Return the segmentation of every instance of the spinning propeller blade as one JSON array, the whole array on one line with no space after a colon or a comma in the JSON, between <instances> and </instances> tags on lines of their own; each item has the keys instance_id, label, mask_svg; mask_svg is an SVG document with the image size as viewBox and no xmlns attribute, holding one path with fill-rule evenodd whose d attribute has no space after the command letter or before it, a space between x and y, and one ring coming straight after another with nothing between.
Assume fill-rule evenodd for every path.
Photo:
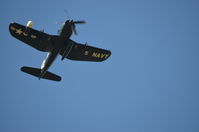
<instances>
[{"instance_id":1,"label":"spinning propeller blade","mask_svg":"<svg viewBox=\"0 0 199 132\"><path fill-rule=\"evenodd\" d=\"M76 36L77 34L77 30L76 32L75 24L72 24L71 28L72 26L72 30Z\"/></svg>"},{"instance_id":2,"label":"spinning propeller blade","mask_svg":"<svg viewBox=\"0 0 199 132\"><path fill-rule=\"evenodd\" d=\"M78 34L75 27L76 27L75 24L85 24L86 22L82 20L83 21L76 21L70 20L71 24L72 31L73 31L76 36Z\"/></svg>"},{"instance_id":3,"label":"spinning propeller blade","mask_svg":"<svg viewBox=\"0 0 199 132\"><path fill-rule=\"evenodd\" d=\"M75 21L72 23L77 24L85 24L87 22L83 21Z\"/></svg>"}]
</instances>

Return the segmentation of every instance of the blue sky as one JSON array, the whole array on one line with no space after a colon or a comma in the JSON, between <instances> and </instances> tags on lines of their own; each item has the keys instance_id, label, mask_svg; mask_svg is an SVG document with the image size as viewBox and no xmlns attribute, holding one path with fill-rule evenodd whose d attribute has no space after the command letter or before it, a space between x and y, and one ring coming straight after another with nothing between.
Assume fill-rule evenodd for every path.
<instances>
[{"instance_id":1,"label":"blue sky","mask_svg":"<svg viewBox=\"0 0 199 132\"><path fill-rule=\"evenodd\" d=\"M78 0L69 1L65 0L55 1L33 1L17 0L16 2L9 0L3 0L0 5L1 29L0 60L1 58L0 101L0 131L5 132L41 132L45 131L50 132L64 132L68 131L73 132L111 132L169 132L199 132L199 95L199 63L198 59L199 55L199 7L199 2L196 0L147 0L87 0L82 1ZM73 40L82 43L86 42L90 45L111 50L113 55L106 61L101 63L85 62L66 60L62 62L59 56L49 70L63 77L59 83L46 80L39 80L20 71L20 67L24 66L39 67L46 56L46 53L38 51L12 37L7 29L10 22L17 22L25 25L29 19L34 22L34 28L39 30L43 29L50 34L56 34L60 25L54 23L67 20L67 16L64 10L67 10L70 17L75 20L86 20L87 24L77 26L78 36L72 36Z\"/></svg>"}]
</instances>

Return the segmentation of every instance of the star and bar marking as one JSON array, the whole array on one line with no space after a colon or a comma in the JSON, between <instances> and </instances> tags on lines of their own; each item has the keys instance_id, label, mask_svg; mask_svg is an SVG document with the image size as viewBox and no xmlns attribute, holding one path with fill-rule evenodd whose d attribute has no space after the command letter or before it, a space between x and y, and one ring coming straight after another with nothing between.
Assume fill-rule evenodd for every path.
<instances>
[{"instance_id":1,"label":"star and bar marking","mask_svg":"<svg viewBox=\"0 0 199 132\"><path fill-rule=\"evenodd\" d=\"M28 34L21 30L21 28L18 29L12 26L9 28L13 31L15 31L15 33L21 35L21 34L25 36L29 36L28 35L33 39L36 39L37 37L37 36L32 34Z\"/></svg>"}]
</instances>

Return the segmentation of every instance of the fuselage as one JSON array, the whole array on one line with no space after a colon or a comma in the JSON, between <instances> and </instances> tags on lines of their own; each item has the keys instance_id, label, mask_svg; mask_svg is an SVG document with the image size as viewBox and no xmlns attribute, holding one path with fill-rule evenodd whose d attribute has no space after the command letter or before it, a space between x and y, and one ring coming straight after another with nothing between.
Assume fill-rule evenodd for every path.
<instances>
[{"instance_id":1,"label":"fuselage","mask_svg":"<svg viewBox=\"0 0 199 132\"><path fill-rule=\"evenodd\" d=\"M70 20L69 20L65 22L60 29L58 33L59 33L58 36L54 37L53 40L50 41L50 45L51 45L49 49L50 49L50 50L46 58L43 62L41 66L41 73L39 78L42 78L45 74L48 69L52 64L56 58L59 54L60 50L64 47L65 44L66 46L69 39L72 34L72 28L70 22Z\"/></svg>"}]
</instances>

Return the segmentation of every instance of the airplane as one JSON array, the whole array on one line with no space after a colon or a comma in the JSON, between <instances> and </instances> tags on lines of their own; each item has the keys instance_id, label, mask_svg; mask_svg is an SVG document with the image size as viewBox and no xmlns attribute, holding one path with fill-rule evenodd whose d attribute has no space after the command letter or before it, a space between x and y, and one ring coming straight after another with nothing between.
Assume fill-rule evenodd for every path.
<instances>
[{"instance_id":1,"label":"airplane","mask_svg":"<svg viewBox=\"0 0 199 132\"><path fill-rule=\"evenodd\" d=\"M32 28L33 26L33 22L29 20L25 26L15 22L11 23L10 22L9 28L10 34L17 39L42 52L48 52L47 56L44 60L40 68L36 68L30 67L25 66L21 67L21 71L26 73L37 77L40 79L46 79L54 81L61 81L61 77L60 76L48 71L49 68L58 55L62 55L61 59L63 62L64 58L66 58L71 60L82 61L90 61L99 62L104 61L110 57L112 51L103 49L90 46L87 43L83 44L78 43L70 39L70 38L73 33L77 36L77 32L75 26L77 24L84 24L87 22L83 21L74 21L70 19L66 20L58 31L58 35L51 35L38 30Z\"/></svg>"}]
</instances>

